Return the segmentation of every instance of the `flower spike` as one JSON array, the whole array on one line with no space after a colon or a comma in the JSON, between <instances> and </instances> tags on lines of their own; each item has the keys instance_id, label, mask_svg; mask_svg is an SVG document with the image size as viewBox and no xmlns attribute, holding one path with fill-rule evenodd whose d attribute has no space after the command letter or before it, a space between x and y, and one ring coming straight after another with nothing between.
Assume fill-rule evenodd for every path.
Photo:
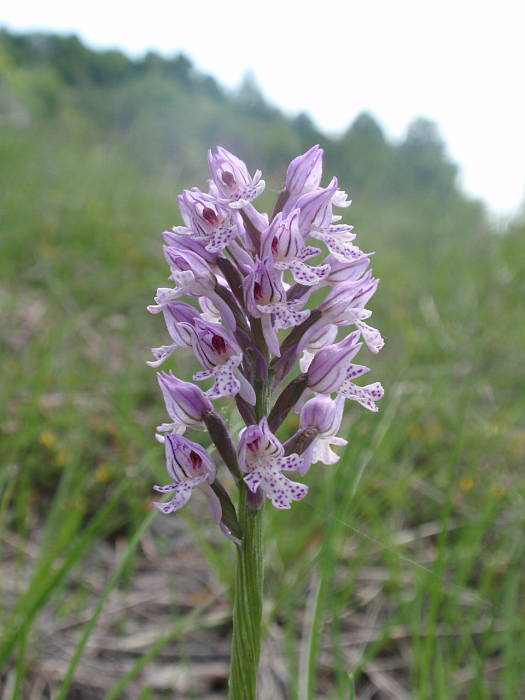
<instances>
[{"instance_id":1,"label":"flower spike","mask_svg":"<svg viewBox=\"0 0 525 700\"><path fill-rule=\"evenodd\" d=\"M291 161L271 215L257 209L253 202L266 187L260 171L251 175L245 163L223 147L208 152L209 188L189 187L177 196L183 224L163 233L164 253L173 287L159 287L149 311L162 316L171 342L153 349L152 367L173 363L176 369L158 372L158 380L170 422L159 424L157 438L164 446L171 483L154 489L170 495L170 500L154 505L164 513L175 512L189 500L195 488L205 494L212 517L227 537L241 545L241 557L249 534L222 484L217 480L215 460L206 449L185 437L186 431L199 428L214 445L223 466L241 489L243 508L258 510L266 497L279 509L287 509L307 495L308 487L287 477L290 470L304 475L314 463L334 464L340 457L332 448L347 444L340 432L347 398L374 412L384 391L379 381L360 387L355 381L370 370L353 359L362 351L377 353L385 344L380 332L368 323L372 312L366 307L380 283L371 270L372 253L364 253L356 244L352 226L343 222L337 211L351 204L334 176L325 187L321 186L323 149L316 144ZM225 404L233 398L244 425L236 439L230 432L231 417ZM180 378L179 349L184 349L198 364L185 379ZM291 414L300 413L299 426L293 437L284 435ZM283 431L284 446L276 431ZM193 382L209 382L202 388Z\"/></svg>"}]
</instances>

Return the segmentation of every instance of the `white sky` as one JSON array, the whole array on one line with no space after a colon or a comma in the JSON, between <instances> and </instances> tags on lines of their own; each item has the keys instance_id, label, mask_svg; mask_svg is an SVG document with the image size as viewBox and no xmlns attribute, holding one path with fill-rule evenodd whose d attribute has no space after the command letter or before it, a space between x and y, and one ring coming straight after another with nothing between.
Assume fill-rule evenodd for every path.
<instances>
[{"instance_id":1,"label":"white sky","mask_svg":"<svg viewBox=\"0 0 525 700\"><path fill-rule=\"evenodd\" d=\"M237 0L152 0L134 5L118 0L67 2L60 0L3 0L0 10L0 25L12 30L35 30L74 31L94 47L118 47L136 56L151 48L169 55L183 49L201 70L211 73L225 86L235 87L250 68L267 98L291 114L306 110L326 133L344 129L362 109L371 111L391 138L401 138L409 122L418 115L436 120L453 158L461 165L463 186L467 191L484 199L496 213L505 215L525 201L525 39L525 6L518 0L487 1L483 0L330 0L266 0L257 3Z\"/></svg>"}]
</instances>

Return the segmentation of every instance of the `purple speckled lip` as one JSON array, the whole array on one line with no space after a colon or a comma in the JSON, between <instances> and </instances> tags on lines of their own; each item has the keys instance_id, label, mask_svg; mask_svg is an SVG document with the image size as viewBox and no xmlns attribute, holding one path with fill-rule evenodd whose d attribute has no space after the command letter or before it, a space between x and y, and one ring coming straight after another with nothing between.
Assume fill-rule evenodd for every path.
<instances>
[{"instance_id":1,"label":"purple speckled lip","mask_svg":"<svg viewBox=\"0 0 525 700\"><path fill-rule=\"evenodd\" d=\"M284 475L287 471L303 476L314 463L334 464L340 456L331 448L347 444L339 435L346 399L375 412L384 390L378 381L361 387L354 381L370 369L352 360L363 347L376 354L384 345L380 331L365 322L372 313L366 306L380 282L370 269L371 253L362 252L355 242L356 235L334 210L351 205L334 176L326 187L322 186L323 149L317 144L290 162L272 215L257 210L252 202L266 189L259 169L252 176L245 163L221 145L207 153L210 176L208 192L195 187L183 191L177 198L184 225L163 233L164 253L173 287L159 287L149 311L163 316L171 343L152 349L154 359L147 364L156 367L179 358L179 353L193 354L201 369L192 372L192 382L178 377L171 371L160 371L157 378L171 422L158 426L157 440L164 443L170 484L154 487L157 492L170 494L170 501L153 503L163 513L172 513L188 502L195 487L205 495L212 518L229 538L239 543L236 510L218 476L216 464L209 450L187 438L184 432L205 429L206 445L210 439L235 480L262 501L266 496L277 509L286 509L306 496L309 487ZM275 433L290 412L300 413L298 430L284 445ZM245 425L234 439L227 423L235 424L223 401L232 398Z\"/></svg>"}]
</instances>

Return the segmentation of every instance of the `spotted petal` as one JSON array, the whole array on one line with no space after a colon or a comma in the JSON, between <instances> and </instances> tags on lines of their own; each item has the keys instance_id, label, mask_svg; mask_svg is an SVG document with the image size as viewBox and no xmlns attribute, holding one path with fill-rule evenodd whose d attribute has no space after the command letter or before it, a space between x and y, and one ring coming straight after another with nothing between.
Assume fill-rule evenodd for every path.
<instances>
[{"instance_id":1,"label":"spotted petal","mask_svg":"<svg viewBox=\"0 0 525 700\"><path fill-rule=\"evenodd\" d=\"M178 510L186 504L191 497L192 489L199 484L207 479L208 475L204 474L193 478L188 479L182 482L170 484L166 486L162 486L154 485L154 490L161 493L174 492L174 495L170 501L166 502L154 502L153 505L160 511L167 514Z\"/></svg>"},{"instance_id":2,"label":"spotted petal","mask_svg":"<svg viewBox=\"0 0 525 700\"><path fill-rule=\"evenodd\" d=\"M236 197L235 201L229 201L229 207L233 209L240 209L246 206L251 201L260 195L265 190L265 181L259 179L261 174L258 170L254 177L254 184L245 186L245 187L239 189L235 196Z\"/></svg>"},{"instance_id":3,"label":"spotted petal","mask_svg":"<svg viewBox=\"0 0 525 700\"><path fill-rule=\"evenodd\" d=\"M295 470L300 470L303 462L302 457L294 453L289 455L281 457L275 458L274 463L277 466L282 470L290 471Z\"/></svg>"},{"instance_id":4,"label":"spotted petal","mask_svg":"<svg viewBox=\"0 0 525 700\"><path fill-rule=\"evenodd\" d=\"M316 255L320 253L322 249L312 246L304 246L297 256L300 260L304 260L308 258Z\"/></svg>"},{"instance_id":5,"label":"spotted petal","mask_svg":"<svg viewBox=\"0 0 525 700\"><path fill-rule=\"evenodd\" d=\"M355 260L363 256L361 249L349 242L355 237L353 234L336 234L332 235L329 233L312 231L312 236L321 240L325 243L332 254L337 258L344 260Z\"/></svg>"},{"instance_id":6,"label":"spotted petal","mask_svg":"<svg viewBox=\"0 0 525 700\"><path fill-rule=\"evenodd\" d=\"M275 317L274 325L277 330L299 325L311 315L309 310L298 311L297 306L302 303L300 299L298 302L289 302L268 304L263 306L258 304L257 308L265 314L272 313Z\"/></svg>"},{"instance_id":7,"label":"spotted petal","mask_svg":"<svg viewBox=\"0 0 525 700\"><path fill-rule=\"evenodd\" d=\"M330 271L330 266L327 264L315 267L307 265L299 259L293 259L288 262L287 267L292 272L295 282L307 286L311 286L317 284L325 278Z\"/></svg>"},{"instance_id":8,"label":"spotted petal","mask_svg":"<svg viewBox=\"0 0 525 700\"><path fill-rule=\"evenodd\" d=\"M209 241L205 247L210 252L219 252L225 248L235 236L237 231L235 226L219 226L210 237Z\"/></svg>"},{"instance_id":9,"label":"spotted petal","mask_svg":"<svg viewBox=\"0 0 525 700\"><path fill-rule=\"evenodd\" d=\"M345 380L352 380L364 374L370 370L368 367L356 364L350 364L347 368L345 372Z\"/></svg>"},{"instance_id":10,"label":"spotted petal","mask_svg":"<svg viewBox=\"0 0 525 700\"><path fill-rule=\"evenodd\" d=\"M305 497L308 491L308 487L303 484L289 480L278 469L274 469L267 466L262 466L256 468L246 476L244 478L245 483L251 491L255 493L260 486L262 490L271 500L273 505L279 509L290 509L292 501L298 501Z\"/></svg>"},{"instance_id":11,"label":"spotted petal","mask_svg":"<svg viewBox=\"0 0 525 700\"><path fill-rule=\"evenodd\" d=\"M357 321L355 325L361 332L363 339L370 350L375 353L379 352L384 345L384 340L379 330L361 321Z\"/></svg>"},{"instance_id":12,"label":"spotted petal","mask_svg":"<svg viewBox=\"0 0 525 700\"><path fill-rule=\"evenodd\" d=\"M216 378L213 386L206 391L206 395L212 399L223 397L232 397L238 395L240 388L240 383L234 372L234 368L239 364L240 358L236 356L232 356L226 363L217 366L211 369L198 372L193 375L193 380L200 381L212 377Z\"/></svg>"},{"instance_id":13,"label":"spotted petal","mask_svg":"<svg viewBox=\"0 0 525 700\"><path fill-rule=\"evenodd\" d=\"M380 400L383 396L384 392L382 385L378 382L361 387L356 385L349 380L345 380L339 388L338 393L352 400L354 400L369 410L375 412L379 411L374 401Z\"/></svg>"}]
</instances>

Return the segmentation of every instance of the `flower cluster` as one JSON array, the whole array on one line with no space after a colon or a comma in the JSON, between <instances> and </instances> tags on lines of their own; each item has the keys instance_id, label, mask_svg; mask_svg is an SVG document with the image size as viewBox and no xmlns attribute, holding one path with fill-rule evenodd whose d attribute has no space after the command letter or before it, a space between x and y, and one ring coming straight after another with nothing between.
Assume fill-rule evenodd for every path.
<instances>
[{"instance_id":1,"label":"flower cluster","mask_svg":"<svg viewBox=\"0 0 525 700\"><path fill-rule=\"evenodd\" d=\"M373 412L384 393L380 382L363 385L354 382L370 368L352 361L364 344L375 354L384 346L380 332L366 323L372 312L365 308L379 284L370 267L370 255L357 248L351 226L341 223L337 210L351 205L335 178L322 188L322 148L316 146L291 161L272 215L259 212L252 203L266 188L259 170L252 177L244 162L222 147L208 154L210 178L207 193L194 186L177 197L184 225L163 233L165 254L172 286L159 288L148 311L163 315L171 343L152 349L151 367L159 367L180 347L191 351L202 369L193 374L193 381L206 383L202 387L162 370L157 375L170 421L157 426L157 439L165 445L167 469L173 483L153 488L171 495L171 500L154 504L161 512L170 513L185 505L195 487L206 494L211 515L227 536L238 542L239 533L235 509L217 474L216 462L208 451L185 436L186 429L205 426L221 458L239 484L242 480L255 500L265 494L276 508L286 509L306 495L308 486L287 477L284 472L295 472L302 477L313 463L334 464L340 457L330 448L347 443L338 434L346 400L354 401ZM212 403L223 397L233 398L245 425L235 440ZM283 445L275 434L290 410L300 414L298 432ZM337 341L338 333L346 328L351 332ZM296 375L286 384L288 375Z\"/></svg>"}]
</instances>

